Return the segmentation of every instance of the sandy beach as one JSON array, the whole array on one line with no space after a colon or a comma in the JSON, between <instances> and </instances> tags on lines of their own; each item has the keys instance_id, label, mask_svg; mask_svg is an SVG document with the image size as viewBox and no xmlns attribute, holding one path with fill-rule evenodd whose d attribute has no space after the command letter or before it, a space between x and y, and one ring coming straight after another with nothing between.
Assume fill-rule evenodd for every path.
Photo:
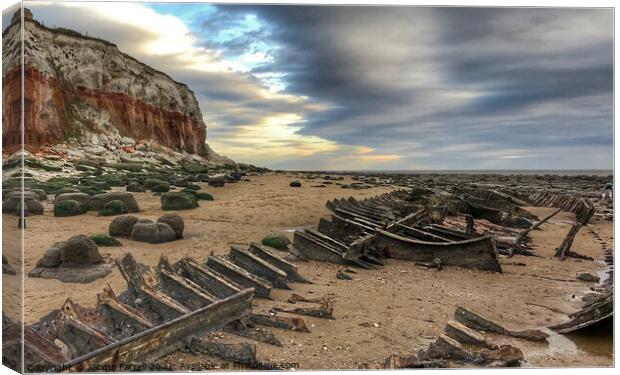
<instances>
[{"instance_id":1,"label":"sandy beach","mask_svg":"<svg viewBox=\"0 0 620 375\"><path fill-rule=\"evenodd\" d=\"M355 368L373 360L380 361L393 354L410 354L428 345L442 331L457 305L465 306L514 328L543 328L567 320L565 313L577 311L583 304L581 299L595 283L587 283L574 278L579 271L604 275L603 249L593 236L592 229L611 247L613 243L613 226L611 221L596 220L578 233L572 249L595 259L590 261L571 258L561 261L552 255L570 228L571 214L563 212L531 234L534 257L500 257L503 274L451 267L439 271L423 269L412 262L389 259L385 268L373 270L356 269L352 280L337 280L336 273L342 266L312 261L296 261L301 274L314 284L293 283L290 291L273 289L274 301L254 298L254 311L268 311L273 305L285 305L292 292L307 297L333 296L335 303L333 320L303 317L311 333L293 332L274 329L276 336L284 343L282 348L257 342L259 360L266 362L296 363L300 369ZM100 247L103 256L117 257L128 251L142 264L156 265L162 253L174 262L188 255L203 262L210 254L225 254L231 244L249 244L271 233L282 233L292 238L292 232L299 228L315 228L320 218L330 216L324 202L339 197L364 198L391 191L395 187L376 187L364 190L343 189L335 183L319 189L312 181L302 180L302 188L290 188L289 183L300 176L292 174L267 174L217 188L200 185L215 197L215 201L201 201L198 209L179 212L185 221L185 234L182 240L160 244L148 244L121 238L122 247ZM523 366L544 367L575 366L609 366L613 363L610 331L595 340L577 336L564 336L549 331L549 342L537 343L489 334L497 342L515 345L523 351L526 360ZM127 287L117 268L107 277L88 284L68 284L55 280L25 277L25 321L31 325L49 311L60 307L67 297L82 306L93 307L96 303L95 294L108 284L118 293ZM111 217L97 217L95 212L72 217L52 217L48 200L45 215L27 217L25 268L27 273L52 244L78 234L106 233ZM138 218L157 219L162 213L159 197L148 193L134 193L141 209ZM160 360L175 365L204 361L205 357L184 353L176 353ZM16 217L3 214L3 231L6 241L16 230ZM553 208L527 207L532 213L542 216L552 212ZM17 276L3 275L5 282L16 282ZM14 265L16 260L9 251L5 253ZM4 309L8 312L7 299L5 294ZM342 183L351 183L348 176Z\"/></svg>"}]
</instances>

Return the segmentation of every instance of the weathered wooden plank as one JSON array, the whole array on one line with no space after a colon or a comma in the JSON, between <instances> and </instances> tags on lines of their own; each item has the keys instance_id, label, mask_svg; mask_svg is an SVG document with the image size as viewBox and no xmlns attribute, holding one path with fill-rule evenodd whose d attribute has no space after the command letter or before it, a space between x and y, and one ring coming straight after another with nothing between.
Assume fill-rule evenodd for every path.
<instances>
[{"instance_id":1,"label":"weathered wooden plank","mask_svg":"<svg viewBox=\"0 0 620 375\"><path fill-rule=\"evenodd\" d=\"M138 365L150 362L184 347L191 337L197 337L205 333L223 328L232 321L240 319L250 313L253 294L253 289L246 289L230 297L217 301L210 305L194 311L120 341L105 346L68 362L62 366L65 370L81 372L90 371L105 366Z\"/></svg>"}]
</instances>

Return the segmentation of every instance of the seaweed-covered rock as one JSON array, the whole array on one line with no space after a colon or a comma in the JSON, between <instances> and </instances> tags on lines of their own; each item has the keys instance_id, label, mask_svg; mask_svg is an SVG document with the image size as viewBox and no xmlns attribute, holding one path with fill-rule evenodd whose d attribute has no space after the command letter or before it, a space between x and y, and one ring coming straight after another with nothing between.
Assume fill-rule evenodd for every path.
<instances>
[{"instance_id":1,"label":"seaweed-covered rock","mask_svg":"<svg viewBox=\"0 0 620 375\"><path fill-rule=\"evenodd\" d=\"M134 181L135 182L129 182L126 187L126 191L129 192L145 192L145 190L144 186L139 183Z\"/></svg>"},{"instance_id":2,"label":"seaweed-covered rock","mask_svg":"<svg viewBox=\"0 0 620 375\"><path fill-rule=\"evenodd\" d=\"M75 200L65 200L58 202L56 201L54 204L54 217L66 217L80 215L86 213L87 209L81 204Z\"/></svg>"},{"instance_id":3,"label":"seaweed-covered rock","mask_svg":"<svg viewBox=\"0 0 620 375\"><path fill-rule=\"evenodd\" d=\"M213 201L214 199L214 198L210 193L206 192L197 192L195 195L197 199L202 200Z\"/></svg>"},{"instance_id":4,"label":"seaweed-covered rock","mask_svg":"<svg viewBox=\"0 0 620 375\"><path fill-rule=\"evenodd\" d=\"M143 167L144 166L140 163L115 163L110 165L110 167L119 170L125 170L133 172L139 172Z\"/></svg>"},{"instance_id":5,"label":"seaweed-covered rock","mask_svg":"<svg viewBox=\"0 0 620 375\"><path fill-rule=\"evenodd\" d=\"M108 231L109 235L114 237L119 236L126 237L130 236L134 225L138 222L138 218L134 216L128 215L120 216L113 219L109 226Z\"/></svg>"},{"instance_id":6,"label":"seaweed-covered rock","mask_svg":"<svg viewBox=\"0 0 620 375\"><path fill-rule=\"evenodd\" d=\"M164 193L169 192L170 188L168 182L163 182L155 186L151 189L152 192L159 193Z\"/></svg>"},{"instance_id":7,"label":"seaweed-covered rock","mask_svg":"<svg viewBox=\"0 0 620 375\"><path fill-rule=\"evenodd\" d=\"M22 193L19 191L14 191L7 194L4 200L2 209L3 213L7 213L19 215L21 211ZM43 205L40 203L38 194L32 191L23 191L23 200L26 206L25 208L29 214L38 215L42 215L44 210Z\"/></svg>"},{"instance_id":8,"label":"seaweed-covered rock","mask_svg":"<svg viewBox=\"0 0 620 375\"><path fill-rule=\"evenodd\" d=\"M78 192L72 193L63 193L56 196L54 202L55 206L56 204L66 200L73 200L78 202L87 211L91 209L91 205L92 197L86 193Z\"/></svg>"},{"instance_id":9,"label":"seaweed-covered rock","mask_svg":"<svg viewBox=\"0 0 620 375\"><path fill-rule=\"evenodd\" d=\"M103 262L103 258L99 252L96 243L90 238L84 235L79 235L70 238L60 246L60 254L61 264L76 265L86 265L95 264Z\"/></svg>"},{"instance_id":10,"label":"seaweed-covered rock","mask_svg":"<svg viewBox=\"0 0 620 375\"><path fill-rule=\"evenodd\" d=\"M301 187L301 182L299 181L293 181L288 185L291 187Z\"/></svg>"},{"instance_id":11,"label":"seaweed-covered rock","mask_svg":"<svg viewBox=\"0 0 620 375\"><path fill-rule=\"evenodd\" d=\"M199 206L197 200L195 196L191 194L179 192L171 192L165 193L161 196L161 204L163 210L184 210L196 208Z\"/></svg>"},{"instance_id":12,"label":"seaweed-covered rock","mask_svg":"<svg viewBox=\"0 0 620 375\"><path fill-rule=\"evenodd\" d=\"M164 223L170 226L174 231L177 239L183 238L184 225L184 221L182 217L176 214L168 213L163 215L158 219L158 223Z\"/></svg>"},{"instance_id":13,"label":"seaweed-covered rock","mask_svg":"<svg viewBox=\"0 0 620 375\"><path fill-rule=\"evenodd\" d=\"M90 236L91 239L99 246L109 247L110 246L122 246L121 242L115 238L105 234L95 234Z\"/></svg>"},{"instance_id":14,"label":"seaweed-covered rock","mask_svg":"<svg viewBox=\"0 0 620 375\"><path fill-rule=\"evenodd\" d=\"M221 175L213 175L208 177L208 186L215 187L222 187L225 185L226 179L224 174L219 174Z\"/></svg>"},{"instance_id":15,"label":"seaweed-covered rock","mask_svg":"<svg viewBox=\"0 0 620 375\"><path fill-rule=\"evenodd\" d=\"M128 212L139 212L139 208L138 204L136 200L131 193L125 192L107 192L109 193L98 194L92 197L91 205L91 209L96 210L100 210L107 203L114 200L120 200L127 206Z\"/></svg>"},{"instance_id":16,"label":"seaweed-covered rock","mask_svg":"<svg viewBox=\"0 0 620 375\"><path fill-rule=\"evenodd\" d=\"M98 214L100 216L111 216L127 214L128 212L128 207L123 201L119 200L113 200L104 204L104 205L101 209Z\"/></svg>"},{"instance_id":17,"label":"seaweed-covered rock","mask_svg":"<svg viewBox=\"0 0 620 375\"><path fill-rule=\"evenodd\" d=\"M182 165L183 170L189 173L203 173L208 172L208 167L204 165L196 163L187 162L183 162Z\"/></svg>"},{"instance_id":18,"label":"seaweed-covered rock","mask_svg":"<svg viewBox=\"0 0 620 375\"><path fill-rule=\"evenodd\" d=\"M153 243L159 243L173 241L176 237L175 231L167 224L163 223L141 222L137 222L133 227L129 238L132 240Z\"/></svg>"},{"instance_id":19,"label":"seaweed-covered rock","mask_svg":"<svg viewBox=\"0 0 620 375\"><path fill-rule=\"evenodd\" d=\"M46 250L42 258L39 259L36 264L36 267L41 267L50 268L59 267L61 263L60 250L64 243L65 242L55 242L50 249Z\"/></svg>"},{"instance_id":20,"label":"seaweed-covered rock","mask_svg":"<svg viewBox=\"0 0 620 375\"><path fill-rule=\"evenodd\" d=\"M23 190L26 192L32 192L36 194L37 194L39 201L43 201L47 200L48 197L46 192L44 191L46 190L35 188L29 188L27 187ZM17 190L15 191L20 191L18 190Z\"/></svg>"},{"instance_id":21,"label":"seaweed-covered rock","mask_svg":"<svg viewBox=\"0 0 620 375\"><path fill-rule=\"evenodd\" d=\"M269 246L276 249L286 251L289 244L291 243L287 236L275 234L270 234L265 237L261 241L263 245Z\"/></svg>"},{"instance_id":22,"label":"seaweed-covered rock","mask_svg":"<svg viewBox=\"0 0 620 375\"><path fill-rule=\"evenodd\" d=\"M183 177L181 178L177 178L173 180L172 179L171 185L173 185L179 187L187 187L189 184L189 180L187 177Z\"/></svg>"},{"instance_id":23,"label":"seaweed-covered rock","mask_svg":"<svg viewBox=\"0 0 620 375\"><path fill-rule=\"evenodd\" d=\"M160 184L165 183L167 182L160 179L154 178L147 178L144 183L144 188L148 190L149 190Z\"/></svg>"}]
</instances>

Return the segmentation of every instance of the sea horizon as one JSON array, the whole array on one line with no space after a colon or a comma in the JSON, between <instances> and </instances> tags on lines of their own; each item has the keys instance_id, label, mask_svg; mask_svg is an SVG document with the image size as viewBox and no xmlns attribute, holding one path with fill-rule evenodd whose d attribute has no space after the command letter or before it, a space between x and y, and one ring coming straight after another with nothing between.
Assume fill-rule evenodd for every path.
<instances>
[{"instance_id":1,"label":"sea horizon","mask_svg":"<svg viewBox=\"0 0 620 375\"><path fill-rule=\"evenodd\" d=\"M443 170L439 169L435 170L342 170L335 169L331 170L285 170L289 172L320 173L345 174L402 174L406 175L427 174L471 174L502 175L566 175L570 176L583 175L604 176L609 175L613 176L614 172L613 169L493 169L449 170Z\"/></svg>"}]
</instances>

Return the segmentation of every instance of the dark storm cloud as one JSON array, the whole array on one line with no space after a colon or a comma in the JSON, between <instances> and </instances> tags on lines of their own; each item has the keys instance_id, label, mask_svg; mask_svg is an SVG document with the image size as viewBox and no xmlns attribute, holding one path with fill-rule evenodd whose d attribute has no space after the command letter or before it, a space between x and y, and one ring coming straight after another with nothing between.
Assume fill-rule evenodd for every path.
<instances>
[{"instance_id":1,"label":"dark storm cloud","mask_svg":"<svg viewBox=\"0 0 620 375\"><path fill-rule=\"evenodd\" d=\"M123 51L185 83L195 92L209 126L209 141L234 150L237 160L268 164L273 167L321 169L360 168L414 169L419 168L467 169L498 168L606 168L612 166L613 14L609 9L370 7L260 6L219 5L212 8L198 4L143 9L149 23L142 19L118 21L118 14L137 7L127 2L97 7L87 4L71 7L53 4L32 6L36 17L49 26L67 27L115 42ZM167 55L149 50L150 43L171 33L183 40L185 35L174 34L176 26L160 16L168 13L182 21L192 37L191 56L235 63L248 69L194 69L182 50ZM272 160L277 146L302 149L319 142L318 153ZM261 128L272 119L293 114L298 123ZM283 96L266 92L270 80L284 84ZM259 145L252 140L263 133L273 137ZM270 58L247 63L246 58L263 54ZM373 148L356 155L356 150L363 146ZM255 158L259 150L266 158L259 161ZM299 130L290 136L288 125ZM203 47L198 53L192 47ZM270 142L275 148L264 148ZM176 39L169 46L174 50Z\"/></svg>"},{"instance_id":2,"label":"dark storm cloud","mask_svg":"<svg viewBox=\"0 0 620 375\"><path fill-rule=\"evenodd\" d=\"M368 7L350 7L258 6L254 7L222 6L218 9L228 20L233 15L255 14L267 25L261 34L279 46L273 63L255 69L253 73L282 72L286 74L286 91L330 103L332 109L308 119L301 132L349 144L359 144L386 150L398 148L404 137L414 143L425 143L425 150L443 148L448 152L453 144L466 143L483 145L481 150L495 150L499 156L506 148L522 154L532 150L592 146L592 152L603 152L609 159L605 166L611 166L612 134L613 30L611 10L559 9ZM567 160L567 167L581 159ZM472 147L472 153L486 154ZM240 48L239 41L234 41L236 50Z\"/></svg>"}]
</instances>

